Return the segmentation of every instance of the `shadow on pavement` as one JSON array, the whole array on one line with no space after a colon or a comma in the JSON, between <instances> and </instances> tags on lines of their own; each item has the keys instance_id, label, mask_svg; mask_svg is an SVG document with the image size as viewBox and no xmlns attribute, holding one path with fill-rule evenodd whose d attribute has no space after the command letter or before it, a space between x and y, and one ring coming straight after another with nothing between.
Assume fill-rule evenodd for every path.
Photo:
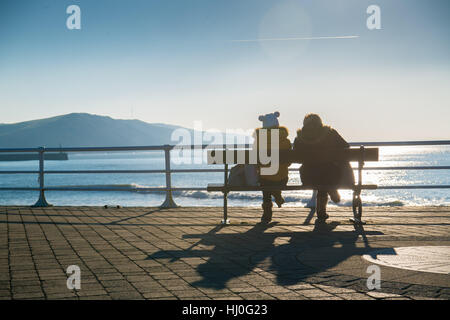
<instances>
[{"instance_id":1,"label":"shadow on pavement","mask_svg":"<svg viewBox=\"0 0 450 320\"><path fill-rule=\"evenodd\" d=\"M291 285L319 272L325 271L352 256L365 254L378 248L371 248L366 235L380 235L384 233L375 231L366 232L362 226L355 227L355 231L334 231L340 223L332 222L328 224L315 224L313 231L299 232L265 232L277 224L257 224L244 233L216 234L222 227L217 227L205 234L197 234L185 235L184 238L199 238L199 241L186 250L163 250L149 256L148 259L152 259L172 257L172 261L182 258L199 257L209 259L197 267L198 274L204 278L199 281L192 283L193 286L218 289L225 288L228 281L248 274L256 268L260 268L276 275L277 283L281 285ZM202 249L201 246L213 246L213 249ZM355 246L359 238L363 245ZM201 248L195 249L196 245Z\"/></svg>"}]
</instances>

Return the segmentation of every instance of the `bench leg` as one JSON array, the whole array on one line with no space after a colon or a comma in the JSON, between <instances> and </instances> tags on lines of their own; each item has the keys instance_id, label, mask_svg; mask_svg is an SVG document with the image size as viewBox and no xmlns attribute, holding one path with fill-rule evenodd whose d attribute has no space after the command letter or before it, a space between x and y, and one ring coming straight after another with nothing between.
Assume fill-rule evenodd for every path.
<instances>
[{"instance_id":1,"label":"bench leg","mask_svg":"<svg viewBox=\"0 0 450 320\"><path fill-rule=\"evenodd\" d=\"M353 216L355 216L349 220L355 224L366 224L366 223L362 221L362 202L360 196L360 190L355 190L353 194L352 209L353 207Z\"/></svg>"},{"instance_id":2,"label":"bench leg","mask_svg":"<svg viewBox=\"0 0 450 320\"><path fill-rule=\"evenodd\" d=\"M221 222L222 225L228 225L230 223L227 214L227 196L228 192L224 192L224 198L223 215L223 220Z\"/></svg>"}]
</instances>

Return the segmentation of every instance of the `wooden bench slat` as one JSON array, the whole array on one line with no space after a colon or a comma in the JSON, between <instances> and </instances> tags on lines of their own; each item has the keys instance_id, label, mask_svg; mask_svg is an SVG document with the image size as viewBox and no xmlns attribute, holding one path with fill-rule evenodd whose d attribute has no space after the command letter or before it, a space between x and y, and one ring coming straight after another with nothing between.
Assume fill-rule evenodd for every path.
<instances>
[{"instance_id":1,"label":"wooden bench slat","mask_svg":"<svg viewBox=\"0 0 450 320\"><path fill-rule=\"evenodd\" d=\"M316 162L343 161L358 161L362 159L362 153L360 148L350 148L346 149L339 149L319 150L301 154L293 150L281 150L279 153L279 159L280 163L293 163ZM217 149L215 150L208 150L207 155L208 164L251 164L260 163L258 154L253 150L241 150L235 149L229 150ZM364 153L363 157L364 161L379 161L379 148L364 148Z\"/></svg>"},{"instance_id":2,"label":"wooden bench slat","mask_svg":"<svg viewBox=\"0 0 450 320\"><path fill-rule=\"evenodd\" d=\"M377 185L369 184L358 186L360 185L348 186L316 186L294 185L289 185L281 187L273 186L266 186L262 187L258 186L231 186L227 185L225 188L224 184L208 184L207 189L208 192L217 191L223 192L224 191L271 191L280 190L284 191L303 190L316 190L321 189L326 190L341 189L343 190L368 189L372 190L377 189Z\"/></svg>"}]
</instances>

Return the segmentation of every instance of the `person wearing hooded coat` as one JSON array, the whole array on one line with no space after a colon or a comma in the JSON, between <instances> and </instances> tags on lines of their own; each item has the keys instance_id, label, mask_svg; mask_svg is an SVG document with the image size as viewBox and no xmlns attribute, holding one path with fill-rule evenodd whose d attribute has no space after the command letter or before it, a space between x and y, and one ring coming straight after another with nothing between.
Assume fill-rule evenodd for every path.
<instances>
[{"instance_id":1,"label":"person wearing hooded coat","mask_svg":"<svg viewBox=\"0 0 450 320\"><path fill-rule=\"evenodd\" d=\"M293 150L300 153L306 153L317 150L321 150L345 148L349 148L349 144L343 139L337 131L329 126L323 125L322 121L319 115L315 114L309 114L305 116L303 123L303 128L298 130L293 146ZM321 185L344 186L354 185L354 174L348 161L321 161L320 163L314 162L304 162L300 168L300 174L301 180L304 185ZM326 211L329 194L332 201L336 203L340 202L340 196L337 190L318 190L316 207L317 217L320 222L324 221L329 217Z\"/></svg>"},{"instance_id":2,"label":"person wearing hooded coat","mask_svg":"<svg viewBox=\"0 0 450 320\"><path fill-rule=\"evenodd\" d=\"M291 150L291 143L288 137L288 129L279 125L278 118L280 114L279 112L275 112L259 116L259 120L263 122L263 127L255 129L254 138L254 149L258 150L259 154L259 134L261 129L267 129L267 150L270 150L271 146L271 130L278 130L279 142L279 150ZM263 191L263 202L262 206L263 210L263 214L261 218L261 223L269 223L272 219L272 209L273 205L272 200L272 195L279 208L285 201L282 196L281 191ZM260 175L260 186L279 186L281 187L286 185L288 181L288 168L290 164L286 163L280 163L277 173L273 175Z\"/></svg>"}]
</instances>

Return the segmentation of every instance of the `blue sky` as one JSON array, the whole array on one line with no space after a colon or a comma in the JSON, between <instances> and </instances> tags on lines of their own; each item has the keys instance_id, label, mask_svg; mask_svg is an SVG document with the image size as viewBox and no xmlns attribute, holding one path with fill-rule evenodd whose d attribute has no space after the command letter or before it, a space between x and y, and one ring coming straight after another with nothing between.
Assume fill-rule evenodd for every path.
<instances>
[{"instance_id":1,"label":"blue sky","mask_svg":"<svg viewBox=\"0 0 450 320\"><path fill-rule=\"evenodd\" d=\"M93 0L50 0L44 1L2 0L0 4L0 89L1 123L9 123L75 112L86 112L120 118L135 118L149 122L161 122L192 127L195 121L201 120L205 129L247 129L259 126L258 115L275 111L281 112L280 123L288 127L293 135L307 112L320 113L325 121L338 129L349 140L449 139L450 135L448 122L450 118L449 1L387 0L152 0L145 1ZM66 7L75 3L81 7L81 30L67 30L66 25ZM366 9L371 3L381 7L381 30L368 30L366 26ZM270 38L351 36L359 37L348 39L236 42L232 40L252 40Z\"/></svg>"}]
</instances>

